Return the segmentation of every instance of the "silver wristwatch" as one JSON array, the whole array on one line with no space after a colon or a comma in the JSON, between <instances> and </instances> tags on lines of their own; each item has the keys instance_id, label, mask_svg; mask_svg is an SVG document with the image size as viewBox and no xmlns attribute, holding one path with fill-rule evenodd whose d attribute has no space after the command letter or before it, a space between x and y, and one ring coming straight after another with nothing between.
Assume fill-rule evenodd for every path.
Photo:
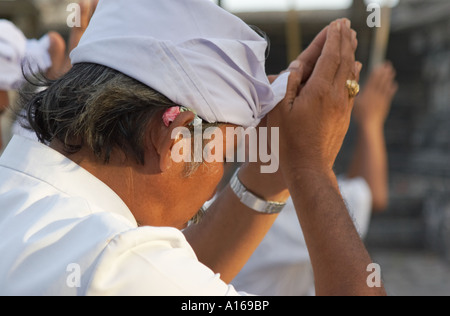
<instances>
[{"instance_id":1,"label":"silver wristwatch","mask_svg":"<svg viewBox=\"0 0 450 316\"><path fill-rule=\"evenodd\" d=\"M244 205L253 210L260 213L267 214L279 214L283 209L286 205L286 203L271 202L264 200L250 192L241 182L238 177L238 173L240 169L238 169L232 178L230 182L231 188L236 195Z\"/></svg>"}]
</instances>

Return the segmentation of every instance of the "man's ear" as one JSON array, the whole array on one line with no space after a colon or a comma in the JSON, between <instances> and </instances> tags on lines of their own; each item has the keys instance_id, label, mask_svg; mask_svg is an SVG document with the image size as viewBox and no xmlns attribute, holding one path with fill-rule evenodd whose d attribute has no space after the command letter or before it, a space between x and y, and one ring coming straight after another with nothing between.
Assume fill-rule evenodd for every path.
<instances>
[{"instance_id":1,"label":"man's ear","mask_svg":"<svg viewBox=\"0 0 450 316\"><path fill-rule=\"evenodd\" d=\"M172 163L171 151L174 145L177 141L176 137L172 136L174 130L183 127L187 128L195 119L195 114L190 111L186 111L180 113L171 124L167 128L164 124L162 118L158 123L157 133L152 134L153 143L159 156L160 162L159 160L161 172L165 172L171 167Z\"/></svg>"}]
</instances>

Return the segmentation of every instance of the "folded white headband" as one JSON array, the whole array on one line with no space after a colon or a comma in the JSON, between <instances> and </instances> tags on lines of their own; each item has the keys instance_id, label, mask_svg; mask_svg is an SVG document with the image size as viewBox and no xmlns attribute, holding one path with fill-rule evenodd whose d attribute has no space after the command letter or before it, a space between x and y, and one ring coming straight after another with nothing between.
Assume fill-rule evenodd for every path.
<instances>
[{"instance_id":1,"label":"folded white headband","mask_svg":"<svg viewBox=\"0 0 450 316\"><path fill-rule=\"evenodd\" d=\"M163 94L175 103L192 109L203 119L209 122L217 122L230 123L243 126L254 126L284 98L286 91L288 74L283 75L271 86L265 72L265 54L267 42L241 20L208 0L136 0L132 1L120 0L101 0L87 30L76 49L71 54L72 64L87 62L100 64L117 70L141 82Z\"/></svg>"}]
</instances>

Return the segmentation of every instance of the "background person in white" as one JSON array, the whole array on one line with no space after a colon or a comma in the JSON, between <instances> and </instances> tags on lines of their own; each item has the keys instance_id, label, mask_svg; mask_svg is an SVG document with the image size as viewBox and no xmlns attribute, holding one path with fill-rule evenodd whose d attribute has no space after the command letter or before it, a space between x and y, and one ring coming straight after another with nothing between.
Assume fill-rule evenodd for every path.
<instances>
[{"instance_id":1,"label":"background person in white","mask_svg":"<svg viewBox=\"0 0 450 316\"><path fill-rule=\"evenodd\" d=\"M77 62L69 72L46 90L34 96L27 105L30 121L41 141L48 143L51 147L18 137L14 138L0 160L0 252L5 255L0 262L0 295L56 295L232 295L237 293L229 283L243 266L275 220L277 215L263 215L244 206L229 188L218 197L202 223L180 231L213 193L223 173L223 163L200 164L186 176L186 163L172 163L170 151L174 143L170 132L177 127L188 127L195 117L192 111L183 112L167 127L162 120L163 113L175 103L144 83L128 77L135 76L146 82L152 80L158 70L163 76L156 81L172 80L178 76L193 80L196 74L187 72L173 73L149 67L149 63L156 67L179 66L182 61L188 62L191 51L220 60L224 69L214 69L218 63L211 64L212 69L223 72L237 64L209 49L207 40L189 42L180 51L165 40L161 43L139 32L156 32L175 37L185 32L197 36L223 31L222 24L234 25L237 37L249 37L242 42L231 39L221 42L221 53L227 52L227 42L236 55L236 46L245 45L244 55L255 77L246 74L235 88L250 94L262 102L254 106L252 98L243 102L231 94L227 100L213 100L227 104L218 110L212 102L207 109L192 103L199 116L221 116L226 121L242 120L244 126L259 119L264 107L273 107L274 96L260 65L265 50L260 39L243 23L206 0L134 1L101 1L77 53L72 55ZM371 260L352 223L337 187L332 167L348 128L353 102L345 85L346 80L358 80L361 65L355 61L356 35L348 20L338 20L320 34L313 44L292 66L283 100L266 117L267 127L280 127L280 171L276 174L260 174L260 163L246 164L238 175L245 186L266 200L284 202L291 192L306 237L316 275L316 287L319 294L364 295L384 295L384 288L367 288L366 269ZM66 269L74 263L80 266L80 286L68 286ZM192 80L203 94L200 84L216 89L215 82ZM168 86L167 93L186 93L181 86ZM117 45L126 40L125 50L136 53L129 57ZM171 25L172 29L157 29L150 23ZM153 58L168 57L165 64L153 63ZM207 120L224 129L229 123ZM163 49L148 53L152 43ZM236 117L234 110L242 111L247 115ZM203 68L207 75L214 76L209 68ZM98 58L98 63L86 62L90 58ZM124 69L130 75L125 75L114 68ZM192 16L197 23L192 29Z\"/></svg>"},{"instance_id":2,"label":"background person in white","mask_svg":"<svg viewBox=\"0 0 450 316\"><path fill-rule=\"evenodd\" d=\"M353 116L358 126L358 138L353 160L347 175L338 178L340 190L359 233L363 239L368 232L372 211L381 212L386 209L388 202L388 170L387 155L384 134L384 125L390 109L393 98L398 88L395 78L395 72L393 66L388 62L376 68L371 74L361 94L355 99L355 107ZM258 248L254 253L246 265L232 282L237 288L248 292L269 296L278 295L282 296L291 295L314 295L314 281L312 268L306 243L302 235L298 233L300 228L296 218L295 206L290 198L287 206L280 215Z\"/></svg>"},{"instance_id":3,"label":"background person in white","mask_svg":"<svg viewBox=\"0 0 450 316\"><path fill-rule=\"evenodd\" d=\"M22 32L12 22L5 20L0 20L0 153L2 150L4 138L2 134L2 117L10 105L8 92L17 90L26 82L23 75L24 71L29 77L32 72L42 71L50 78L55 79L63 73L60 70L64 67L65 59L65 44L61 35L55 32L49 32L39 40L33 39L27 39Z\"/></svg>"},{"instance_id":4,"label":"background person in white","mask_svg":"<svg viewBox=\"0 0 450 316\"><path fill-rule=\"evenodd\" d=\"M79 1L80 11L80 25L70 28L70 33L68 45L67 46L62 36L58 32L51 31L39 41L33 40L27 40L22 32L15 25L8 21L0 21L0 139L0 153L3 151L4 147L10 140L11 134L26 137L35 140L36 136L34 132L23 128L21 124L21 120L24 113L19 111L13 106L15 94L10 98L7 92L15 92L26 83L22 70L22 63L25 67L25 72L29 80L32 79L28 68L37 71L45 72L45 76L50 79L57 79L65 73L71 68L71 64L68 54L77 46L80 39L87 27L98 2L98 0ZM9 52L15 52L15 56L2 56L2 50ZM11 105L14 113L3 116L10 107ZM25 46L25 52L21 47L25 42L32 43ZM38 58L34 58L37 54Z\"/></svg>"}]
</instances>

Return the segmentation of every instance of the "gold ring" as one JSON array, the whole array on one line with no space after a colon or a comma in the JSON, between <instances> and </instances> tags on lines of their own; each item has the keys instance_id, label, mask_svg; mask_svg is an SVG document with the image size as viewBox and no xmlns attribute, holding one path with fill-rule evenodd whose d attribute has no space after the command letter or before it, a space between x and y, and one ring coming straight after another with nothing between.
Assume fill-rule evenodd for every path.
<instances>
[{"instance_id":1,"label":"gold ring","mask_svg":"<svg viewBox=\"0 0 450 316\"><path fill-rule=\"evenodd\" d=\"M359 94L360 90L360 86L357 81L353 80L348 80L346 83L346 88L347 88L349 92L349 96L350 98L354 98Z\"/></svg>"}]
</instances>

